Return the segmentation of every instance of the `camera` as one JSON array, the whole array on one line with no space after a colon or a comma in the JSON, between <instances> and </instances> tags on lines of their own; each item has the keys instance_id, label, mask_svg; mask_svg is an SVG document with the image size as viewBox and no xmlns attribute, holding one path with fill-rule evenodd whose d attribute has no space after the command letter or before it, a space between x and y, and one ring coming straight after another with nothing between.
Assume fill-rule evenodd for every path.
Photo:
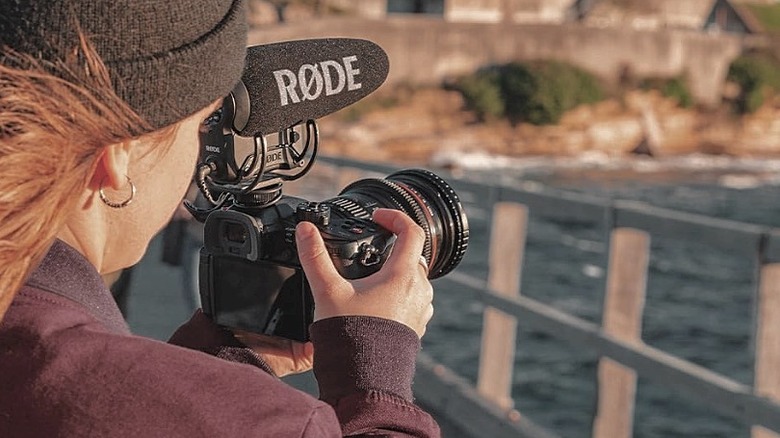
<instances>
[{"instance_id":1,"label":"camera","mask_svg":"<svg viewBox=\"0 0 780 438\"><path fill-rule=\"evenodd\" d=\"M200 130L200 156L195 181L208 205L206 209L184 203L196 219L204 222L204 245L200 252L199 287L203 309L218 325L300 341L308 341L308 328L313 319L314 305L310 288L300 264L295 243L295 227L301 221L314 222L323 237L327 251L339 273L348 280L365 277L378 271L392 252L396 236L372 221L372 212L378 208L398 209L408 215L424 230L426 238L422 255L426 261L430 280L446 275L460 263L468 246L469 231L467 218L458 196L451 186L436 174L424 169L401 170L382 178L363 179L350 184L335 197L317 202L282 194L283 183L301 178L312 168L319 144L319 133L314 119L299 122L270 134L246 131L254 105L243 79L224 100L222 107L206 119Z\"/></svg>"}]
</instances>

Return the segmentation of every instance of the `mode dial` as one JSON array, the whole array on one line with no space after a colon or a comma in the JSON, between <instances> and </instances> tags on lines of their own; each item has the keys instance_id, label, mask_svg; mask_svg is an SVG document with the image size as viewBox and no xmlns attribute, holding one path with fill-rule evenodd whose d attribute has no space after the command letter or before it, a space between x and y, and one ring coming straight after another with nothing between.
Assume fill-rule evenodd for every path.
<instances>
[{"instance_id":1,"label":"mode dial","mask_svg":"<svg viewBox=\"0 0 780 438\"><path fill-rule=\"evenodd\" d=\"M302 202L297 206L296 213L297 220L311 222L319 226L325 226L329 225L330 219L330 208L326 203L312 202Z\"/></svg>"}]
</instances>

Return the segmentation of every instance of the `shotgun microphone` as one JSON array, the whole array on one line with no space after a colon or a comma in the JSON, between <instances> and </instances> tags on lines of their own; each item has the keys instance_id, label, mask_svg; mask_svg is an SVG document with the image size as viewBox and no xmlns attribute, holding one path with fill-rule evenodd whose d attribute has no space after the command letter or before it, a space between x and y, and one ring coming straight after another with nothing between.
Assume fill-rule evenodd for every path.
<instances>
[{"instance_id":1,"label":"shotgun microphone","mask_svg":"<svg viewBox=\"0 0 780 438\"><path fill-rule=\"evenodd\" d=\"M260 205L269 204L281 196L281 182L299 179L308 172L316 155L319 136L315 120L356 102L376 90L385 80L389 71L388 55L376 44L367 40L343 38L326 38L282 42L248 47L244 72L240 81L224 100L222 107L206 119L200 131L201 153L195 180L205 197L214 205L220 204L215 195L229 194L243 202ZM267 137L278 133L278 139L270 143Z\"/></svg>"},{"instance_id":2,"label":"shotgun microphone","mask_svg":"<svg viewBox=\"0 0 780 438\"><path fill-rule=\"evenodd\" d=\"M233 94L236 99L236 116L233 128L240 136L251 136L259 133L270 134L303 122L320 118L358 101L378 88L385 80L389 71L389 61L386 53L376 44L367 40L340 38L329 38L282 42L248 47L246 59L246 66L241 82Z\"/></svg>"}]
</instances>

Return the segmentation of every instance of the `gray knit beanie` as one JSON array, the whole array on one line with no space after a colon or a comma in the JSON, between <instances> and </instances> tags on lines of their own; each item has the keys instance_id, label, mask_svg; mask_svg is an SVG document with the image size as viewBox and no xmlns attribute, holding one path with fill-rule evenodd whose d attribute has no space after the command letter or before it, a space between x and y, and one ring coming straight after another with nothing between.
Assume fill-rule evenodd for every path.
<instances>
[{"instance_id":1,"label":"gray knit beanie","mask_svg":"<svg viewBox=\"0 0 780 438\"><path fill-rule=\"evenodd\" d=\"M79 30L91 42L109 70L116 93L155 129L172 124L190 115L230 92L242 75L246 50L246 24L243 0L0 0L0 49L8 49L54 63L63 59L79 47Z\"/></svg>"}]
</instances>

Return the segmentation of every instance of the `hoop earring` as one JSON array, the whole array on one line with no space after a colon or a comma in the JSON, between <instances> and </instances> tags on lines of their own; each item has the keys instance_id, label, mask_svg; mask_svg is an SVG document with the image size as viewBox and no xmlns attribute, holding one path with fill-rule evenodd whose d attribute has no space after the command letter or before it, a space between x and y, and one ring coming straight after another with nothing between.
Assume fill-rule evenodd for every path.
<instances>
[{"instance_id":1,"label":"hoop earring","mask_svg":"<svg viewBox=\"0 0 780 438\"><path fill-rule=\"evenodd\" d=\"M136 187L128 176L126 176L127 180L130 185L131 192L129 198L120 203L114 202L108 199L104 192L103 184L104 180L100 182L99 192L99 196L102 202L108 206L112 208L123 208L129 205L133 200L136 193Z\"/></svg>"}]
</instances>

